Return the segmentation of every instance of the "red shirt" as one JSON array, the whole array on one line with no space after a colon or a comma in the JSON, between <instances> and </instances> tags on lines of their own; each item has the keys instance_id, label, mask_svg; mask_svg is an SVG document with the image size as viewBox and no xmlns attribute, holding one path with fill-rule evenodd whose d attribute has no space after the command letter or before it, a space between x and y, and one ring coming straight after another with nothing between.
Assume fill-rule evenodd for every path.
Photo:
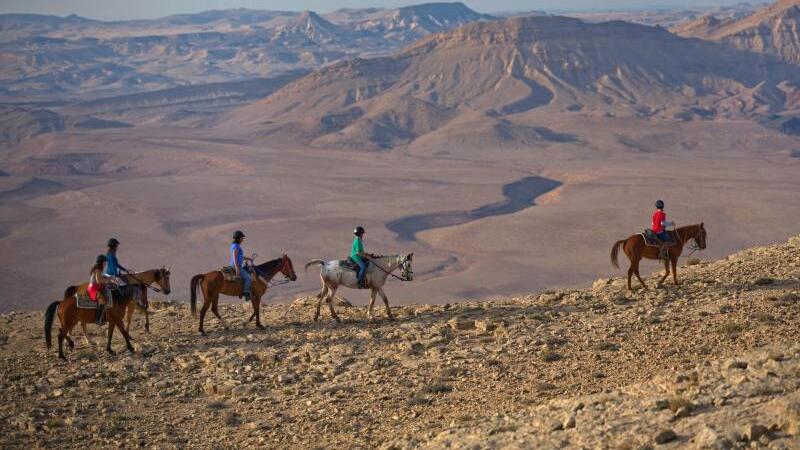
<instances>
[{"instance_id":1,"label":"red shirt","mask_svg":"<svg viewBox=\"0 0 800 450\"><path fill-rule=\"evenodd\" d=\"M662 222L666 221L666 214L661 210L656 210L652 217L652 225L651 229L656 233L660 233L666 229L662 226Z\"/></svg>"}]
</instances>

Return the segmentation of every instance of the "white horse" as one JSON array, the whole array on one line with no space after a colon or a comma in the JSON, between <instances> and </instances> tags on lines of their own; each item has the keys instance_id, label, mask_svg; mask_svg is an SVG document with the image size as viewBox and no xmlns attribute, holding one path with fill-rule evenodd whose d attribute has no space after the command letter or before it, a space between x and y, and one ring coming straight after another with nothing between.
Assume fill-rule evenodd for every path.
<instances>
[{"instance_id":1,"label":"white horse","mask_svg":"<svg viewBox=\"0 0 800 450\"><path fill-rule=\"evenodd\" d=\"M405 256L398 255L367 257L368 266L365 278L367 287L371 289L368 316L371 321L374 303L377 293L381 296L385 305L387 314L390 320L394 320L383 286L390 275L399 278L404 281L410 281L414 278L411 265L413 253ZM341 286L359 290L357 274L354 270L342 266L343 261L336 260L332 261L326 261L315 259L306 264L306 270L313 265L321 266L320 274L323 287L317 297L318 301L315 314L314 321L318 321L323 297L327 302L331 315L337 322L341 321L333 308L333 300L337 289ZM399 267L401 271L401 277L391 274Z\"/></svg>"}]
</instances>

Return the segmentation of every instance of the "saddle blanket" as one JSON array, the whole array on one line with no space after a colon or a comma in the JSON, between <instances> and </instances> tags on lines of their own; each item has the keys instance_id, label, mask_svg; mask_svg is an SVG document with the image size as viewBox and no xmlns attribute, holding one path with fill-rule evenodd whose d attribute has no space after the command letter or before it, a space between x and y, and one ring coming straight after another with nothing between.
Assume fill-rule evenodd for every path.
<instances>
[{"instance_id":1,"label":"saddle blanket","mask_svg":"<svg viewBox=\"0 0 800 450\"><path fill-rule=\"evenodd\" d=\"M641 233L646 246L653 247L662 247L662 241L657 237L653 231L648 229ZM667 231L672 238L672 242L663 243L668 247L674 245L678 243L677 237L674 231Z\"/></svg>"},{"instance_id":2,"label":"saddle blanket","mask_svg":"<svg viewBox=\"0 0 800 450\"><path fill-rule=\"evenodd\" d=\"M229 282L233 282L237 281L241 282L242 278L237 275L234 266L224 266L219 270L223 275L224 280Z\"/></svg>"}]
</instances>

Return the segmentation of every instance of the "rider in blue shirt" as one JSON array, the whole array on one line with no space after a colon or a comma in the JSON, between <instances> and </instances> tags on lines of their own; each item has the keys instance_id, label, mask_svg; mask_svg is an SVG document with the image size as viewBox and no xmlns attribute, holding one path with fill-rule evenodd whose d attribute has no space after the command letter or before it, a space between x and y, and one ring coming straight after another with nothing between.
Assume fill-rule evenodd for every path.
<instances>
[{"instance_id":1,"label":"rider in blue shirt","mask_svg":"<svg viewBox=\"0 0 800 450\"><path fill-rule=\"evenodd\" d=\"M246 302L249 301L251 294L252 278L250 273L243 266L244 261L248 261L252 264L254 262L252 258L245 256L241 244L245 237L244 232L236 230L233 236L233 241L230 247L230 265L234 267L238 276L242 278L243 282L243 289L242 294Z\"/></svg>"},{"instance_id":2,"label":"rider in blue shirt","mask_svg":"<svg viewBox=\"0 0 800 450\"><path fill-rule=\"evenodd\" d=\"M110 279L115 284L119 286L126 284L121 277L123 271L127 272L128 270L119 263L116 254L120 243L115 237L108 240L108 250L105 256L107 261L105 269L103 273L104 277Z\"/></svg>"}]
</instances>

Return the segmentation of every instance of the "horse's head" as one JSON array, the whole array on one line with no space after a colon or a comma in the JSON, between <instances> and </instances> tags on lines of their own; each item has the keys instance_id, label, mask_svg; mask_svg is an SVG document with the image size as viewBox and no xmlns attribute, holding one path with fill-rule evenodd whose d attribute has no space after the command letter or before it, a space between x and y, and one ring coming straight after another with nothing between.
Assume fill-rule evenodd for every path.
<instances>
[{"instance_id":1,"label":"horse's head","mask_svg":"<svg viewBox=\"0 0 800 450\"><path fill-rule=\"evenodd\" d=\"M706 231L704 227L704 223L701 222L698 228L698 230L694 238L695 241L700 250L706 250L706 239L707 235Z\"/></svg>"},{"instance_id":2,"label":"horse's head","mask_svg":"<svg viewBox=\"0 0 800 450\"><path fill-rule=\"evenodd\" d=\"M296 281L297 277L295 273L291 259L284 253L282 257L281 273L288 279L292 281Z\"/></svg>"},{"instance_id":3,"label":"horse's head","mask_svg":"<svg viewBox=\"0 0 800 450\"><path fill-rule=\"evenodd\" d=\"M169 295L171 293L170 282L170 268L163 268L159 269L155 269L153 275L154 281L160 288L165 295Z\"/></svg>"},{"instance_id":4,"label":"horse's head","mask_svg":"<svg viewBox=\"0 0 800 450\"><path fill-rule=\"evenodd\" d=\"M409 281L413 281L413 276L412 263L413 253L407 255L402 259L399 267L401 271L401 276L404 280Z\"/></svg>"}]
</instances>

